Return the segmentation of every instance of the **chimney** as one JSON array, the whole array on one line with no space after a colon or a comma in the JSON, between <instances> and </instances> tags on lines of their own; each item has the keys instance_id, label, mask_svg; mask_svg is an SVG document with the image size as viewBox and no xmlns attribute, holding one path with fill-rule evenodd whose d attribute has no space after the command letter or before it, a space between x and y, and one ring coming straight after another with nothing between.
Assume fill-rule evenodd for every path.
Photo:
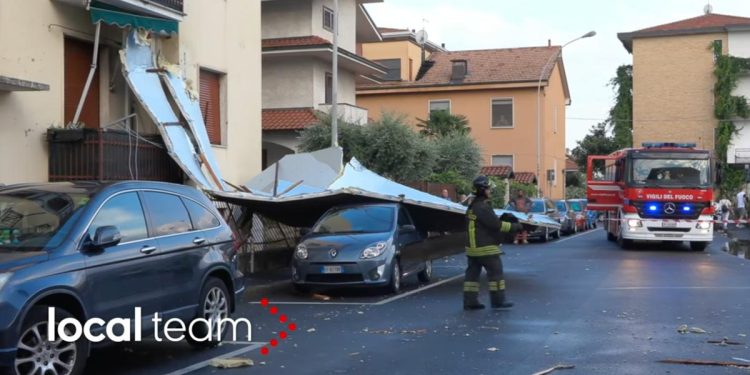
<instances>
[{"instance_id":1,"label":"chimney","mask_svg":"<svg viewBox=\"0 0 750 375\"><path fill-rule=\"evenodd\" d=\"M551 47L551 39L548 39L548 47Z\"/></svg>"},{"instance_id":2,"label":"chimney","mask_svg":"<svg viewBox=\"0 0 750 375\"><path fill-rule=\"evenodd\" d=\"M452 64L452 70L451 81L455 81L459 82L464 80L468 72L467 60L462 59L458 60L451 60Z\"/></svg>"},{"instance_id":3,"label":"chimney","mask_svg":"<svg viewBox=\"0 0 750 375\"><path fill-rule=\"evenodd\" d=\"M441 46L444 50L445 46L445 43L441 43Z\"/></svg>"}]
</instances>

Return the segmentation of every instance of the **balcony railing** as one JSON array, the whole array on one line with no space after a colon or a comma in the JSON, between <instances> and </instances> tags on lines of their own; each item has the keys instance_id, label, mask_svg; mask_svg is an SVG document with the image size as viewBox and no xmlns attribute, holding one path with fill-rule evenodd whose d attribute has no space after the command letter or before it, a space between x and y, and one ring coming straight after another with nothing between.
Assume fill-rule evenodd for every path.
<instances>
[{"instance_id":1,"label":"balcony railing","mask_svg":"<svg viewBox=\"0 0 750 375\"><path fill-rule=\"evenodd\" d=\"M348 122L356 124L365 125L368 121L368 110L364 108L349 104L345 103L339 103L337 107L337 113L338 117L343 119ZM329 114L332 106L331 104L319 104L317 109L328 114Z\"/></svg>"},{"instance_id":2,"label":"balcony railing","mask_svg":"<svg viewBox=\"0 0 750 375\"><path fill-rule=\"evenodd\" d=\"M181 183L184 179L181 170L167 153L160 136L142 136L137 145L134 137L123 131L95 129L51 129L46 133L49 146L49 161L48 165L49 181L73 181L77 180L96 181L109 181L139 179Z\"/></svg>"},{"instance_id":3,"label":"balcony railing","mask_svg":"<svg viewBox=\"0 0 750 375\"><path fill-rule=\"evenodd\" d=\"M184 4L183 5L183 0L149 0L153 3L158 4L171 9L179 12L182 13Z\"/></svg>"}]
</instances>

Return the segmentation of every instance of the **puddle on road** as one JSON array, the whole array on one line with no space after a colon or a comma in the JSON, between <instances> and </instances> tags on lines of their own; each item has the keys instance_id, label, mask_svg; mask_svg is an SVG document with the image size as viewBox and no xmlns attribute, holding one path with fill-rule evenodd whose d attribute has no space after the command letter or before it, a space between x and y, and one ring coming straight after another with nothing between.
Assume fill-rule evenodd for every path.
<instances>
[{"instance_id":1,"label":"puddle on road","mask_svg":"<svg viewBox=\"0 0 750 375\"><path fill-rule=\"evenodd\" d=\"M745 259L750 259L750 240L743 240L734 238L728 241L724 246L724 250L730 254Z\"/></svg>"}]
</instances>

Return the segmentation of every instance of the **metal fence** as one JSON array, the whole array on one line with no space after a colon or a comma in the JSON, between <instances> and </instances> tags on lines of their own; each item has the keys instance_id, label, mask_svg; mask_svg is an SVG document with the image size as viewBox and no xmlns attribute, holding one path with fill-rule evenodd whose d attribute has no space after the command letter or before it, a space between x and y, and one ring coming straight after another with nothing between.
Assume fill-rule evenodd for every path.
<instances>
[{"instance_id":1,"label":"metal fence","mask_svg":"<svg viewBox=\"0 0 750 375\"><path fill-rule=\"evenodd\" d=\"M174 10L181 12L183 12L184 7L183 0L151 0L151 2L155 3Z\"/></svg>"}]
</instances>

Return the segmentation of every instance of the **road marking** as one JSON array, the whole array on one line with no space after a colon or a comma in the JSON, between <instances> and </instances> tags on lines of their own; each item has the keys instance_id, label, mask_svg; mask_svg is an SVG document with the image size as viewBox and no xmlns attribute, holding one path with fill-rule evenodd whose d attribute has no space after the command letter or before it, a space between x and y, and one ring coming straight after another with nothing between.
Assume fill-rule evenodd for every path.
<instances>
[{"instance_id":1,"label":"road marking","mask_svg":"<svg viewBox=\"0 0 750 375\"><path fill-rule=\"evenodd\" d=\"M724 289L729 290L749 290L750 286L740 286L736 287L728 286L676 286L670 287L648 286L644 286L642 287L621 287L599 288L595 289L598 290L662 290L720 290Z\"/></svg>"},{"instance_id":2,"label":"road marking","mask_svg":"<svg viewBox=\"0 0 750 375\"><path fill-rule=\"evenodd\" d=\"M272 301L271 303L274 305L359 305L357 306L366 305L371 305L375 303L370 302L334 302L312 301ZM252 301L248 304L259 304L261 303L256 301Z\"/></svg>"},{"instance_id":3,"label":"road marking","mask_svg":"<svg viewBox=\"0 0 750 375\"><path fill-rule=\"evenodd\" d=\"M424 287L420 288L401 294L399 294L381 301L371 304L375 305L384 305L402 298L404 298L417 293L422 292L446 283L450 282L459 278L464 277L464 274L459 274L454 276L429 285Z\"/></svg>"},{"instance_id":4,"label":"road marking","mask_svg":"<svg viewBox=\"0 0 750 375\"><path fill-rule=\"evenodd\" d=\"M548 242L551 244L555 244L563 242L569 240L586 235L597 232L598 232L602 229L594 229L596 230L591 230L581 233L562 239L552 242Z\"/></svg>"},{"instance_id":5,"label":"road marking","mask_svg":"<svg viewBox=\"0 0 750 375\"><path fill-rule=\"evenodd\" d=\"M208 366L212 360L219 359L224 359L229 358L258 349L266 345L266 342L257 342L249 346L227 353L220 355L215 357L175 371L169 373L166 375L183 375L203 368Z\"/></svg>"}]
</instances>

